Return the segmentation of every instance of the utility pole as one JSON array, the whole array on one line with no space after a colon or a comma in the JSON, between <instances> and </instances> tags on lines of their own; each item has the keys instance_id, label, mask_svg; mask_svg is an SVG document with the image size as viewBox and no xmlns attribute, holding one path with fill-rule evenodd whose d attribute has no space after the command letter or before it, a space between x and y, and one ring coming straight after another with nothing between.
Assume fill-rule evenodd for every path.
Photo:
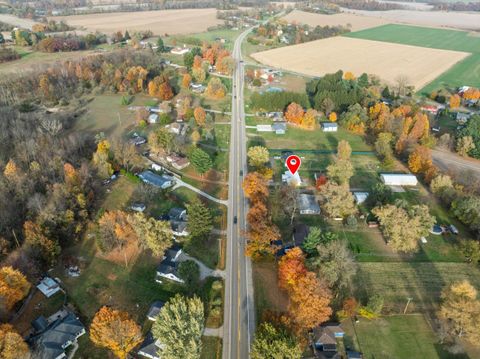
<instances>
[{"instance_id":1,"label":"utility pole","mask_svg":"<svg viewBox=\"0 0 480 359\"><path fill-rule=\"evenodd\" d=\"M408 296L407 301L403 314L405 314L407 310L408 306L413 298L409 297Z\"/></svg>"}]
</instances>

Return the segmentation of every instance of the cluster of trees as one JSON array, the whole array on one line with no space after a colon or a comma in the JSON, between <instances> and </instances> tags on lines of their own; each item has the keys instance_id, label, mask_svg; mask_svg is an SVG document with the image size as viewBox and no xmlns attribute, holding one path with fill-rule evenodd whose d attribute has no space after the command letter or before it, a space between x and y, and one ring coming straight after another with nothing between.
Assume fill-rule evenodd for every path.
<instances>
[{"instance_id":1,"label":"cluster of trees","mask_svg":"<svg viewBox=\"0 0 480 359\"><path fill-rule=\"evenodd\" d=\"M471 228L477 235L480 235L480 197L479 195L468 191L461 186L454 183L452 179L447 175L439 174L431 181L430 186L431 191L441 199L442 201L460 221Z\"/></svg>"},{"instance_id":2,"label":"cluster of trees","mask_svg":"<svg viewBox=\"0 0 480 359\"><path fill-rule=\"evenodd\" d=\"M278 267L279 287L287 291L290 300L288 309L295 331L299 333L304 333L318 325L328 320L332 312L330 305L332 295L327 283L322 277L318 277L314 272L308 271L305 262L305 257L301 249L297 247L288 251L279 261Z\"/></svg>"},{"instance_id":3,"label":"cluster of trees","mask_svg":"<svg viewBox=\"0 0 480 359\"><path fill-rule=\"evenodd\" d=\"M351 77L345 78L342 70L334 74L328 74L319 79L313 80L307 84L307 92L313 107L317 110L322 111L328 115L331 111L342 112L346 111L348 107L358 103L369 102L373 94L368 89L369 83L369 79L367 75L363 74L356 79Z\"/></svg>"},{"instance_id":4,"label":"cluster of trees","mask_svg":"<svg viewBox=\"0 0 480 359\"><path fill-rule=\"evenodd\" d=\"M48 22L44 23L37 23L32 26L32 31L35 32L44 32L42 33L49 32L63 32L73 30L72 26L67 25L62 19L59 23L54 20L49 20Z\"/></svg>"},{"instance_id":5,"label":"cluster of trees","mask_svg":"<svg viewBox=\"0 0 480 359\"><path fill-rule=\"evenodd\" d=\"M382 11L391 10L404 9L405 7L401 4L389 3L381 2L373 0L328 0L331 2L341 7L353 9L375 11Z\"/></svg>"},{"instance_id":6,"label":"cluster of trees","mask_svg":"<svg viewBox=\"0 0 480 359\"><path fill-rule=\"evenodd\" d=\"M465 156L470 156L476 158L480 158L480 115L474 115L468 121L466 125L457 130L456 137L456 150L460 155Z\"/></svg>"},{"instance_id":7,"label":"cluster of trees","mask_svg":"<svg viewBox=\"0 0 480 359\"><path fill-rule=\"evenodd\" d=\"M306 129L311 129L315 128L316 124L316 120L317 114L316 110L312 109L305 110L301 106L294 102L291 102L288 106L285 112L285 119L290 123Z\"/></svg>"},{"instance_id":8,"label":"cluster of trees","mask_svg":"<svg viewBox=\"0 0 480 359\"><path fill-rule=\"evenodd\" d=\"M6 77L1 81L2 89L0 96L0 104L17 104L23 101L36 99L55 103L63 99L66 103L68 98L81 95L94 89L127 92L131 94L144 91L148 82L163 74L170 79L170 70L165 70L159 65L151 65L156 62L152 53L146 52L135 52L123 50L107 54L84 58L78 61L68 61L50 68L40 70L33 73L29 76L12 76Z\"/></svg>"},{"instance_id":9,"label":"cluster of trees","mask_svg":"<svg viewBox=\"0 0 480 359\"><path fill-rule=\"evenodd\" d=\"M280 20L275 23L271 22L261 25L253 31L254 36L248 36L247 41L253 44L257 44L264 42L268 45L278 44L285 38L291 44L297 44L341 35L350 31L349 29L340 25L336 26L318 26L314 27L304 24L287 24L285 20ZM262 39L269 39L266 41Z\"/></svg>"},{"instance_id":10,"label":"cluster of trees","mask_svg":"<svg viewBox=\"0 0 480 359\"><path fill-rule=\"evenodd\" d=\"M254 258L258 258L265 255L270 255L274 253L276 248L273 244L280 239L280 233L278 229L272 222L268 207L267 201L269 194L267 179L258 171L248 173L245 177L242 185L245 195L250 200L250 208L247 217L249 228L246 234L248 240L246 252L250 256ZM258 158L253 160L253 162L257 163L261 161ZM250 152L250 162L252 163L252 152ZM265 164L266 160L262 165L258 166L260 170Z\"/></svg>"},{"instance_id":11,"label":"cluster of trees","mask_svg":"<svg viewBox=\"0 0 480 359\"><path fill-rule=\"evenodd\" d=\"M470 1L472 2L462 2L459 1L455 2L436 2L432 3L433 7L434 10L443 11L459 11L463 12L480 11L480 4L476 2Z\"/></svg>"},{"instance_id":12,"label":"cluster of trees","mask_svg":"<svg viewBox=\"0 0 480 359\"><path fill-rule=\"evenodd\" d=\"M394 251L408 253L417 252L419 239L424 236L428 236L429 231L436 222L435 217L430 215L428 206L424 205L419 205L409 206L403 202L397 201L394 205L390 204L382 206L376 207L371 211L379 220L382 232L387 241Z\"/></svg>"},{"instance_id":13,"label":"cluster of trees","mask_svg":"<svg viewBox=\"0 0 480 359\"><path fill-rule=\"evenodd\" d=\"M164 221L156 220L152 217L147 218L143 213L128 214L122 210L105 211L98 221L98 232L97 241L101 250L107 252L117 249L125 251L128 245L135 243L140 244L142 247L150 249L154 255L161 257L164 253L173 243L173 236L169 221ZM126 253L125 255L125 265L128 265Z\"/></svg>"},{"instance_id":14,"label":"cluster of trees","mask_svg":"<svg viewBox=\"0 0 480 359\"><path fill-rule=\"evenodd\" d=\"M202 343L201 339L204 328L204 306L201 300L195 296L189 298L177 294L168 301L162 308L152 328L152 333L155 340L159 340L162 344L157 354L163 358L199 358L202 350ZM94 344L111 350L115 356L121 359L127 358L129 352L142 342L142 333L141 328L127 313L104 305L95 315L90 326L90 338Z\"/></svg>"},{"instance_id":15,"label":"cluster of trees","mask_svg":"<svg viewBox=\"0 0 480 359\"><path fill-rule=\"evenodd\" d=\"M193 77L196 81L201 83L204 82L209 72L210 66L215 66L216 71L223 74L229 75L233 72L234 66L233 60L229 51L223 48L221 44L217 42L210 44L204 42L202 48L196 47L184 55L184 62L188 69L191 69Z\"/></svg>"},{"instance_id":16,"label":"cluster of trees","mask_svg":"<svg viewBox=\"0 0 480 359\"><path fill-rule=\"evenodd\" d=\"M443 339L455 339L463 338L472 343L478 343L480 336L478 329L480 322L480 301L478 298L477 290L466 280L462 281L456 282L444 289L441 296L442 301L438 315L441 320L442 327L441 331Z\"/></svg>"},{"instance_id":17,"label":"cluster of trees","mask_svg":"<svg viewBox=\"0 0 480 359\"><path fill-rule=\"evenodd\" d=\"M290 92L286 91L280 92L267 92L261 93L255 92L251 97L251 108L261 111L279 111L283 112L289 104L293 102L299 105L303 108L309 108L309 101L307 96L303 93Z\"/></svg>"},{"instance_id":18,"label":"cluster of trees","mask_svg":"<svg viewBox=\"0 0 480 359\"><path fill-rule=\"evenodd\" d=\"M343 218L354 217L357 211L353 196L350 191L349 182L354 173L354 169L351 160L351 147L347 141L343 140L338 143L336 156L333 163L327 167L328 182L319 188L322 196L322 208L327 216L331 218Z\"/></svg>"},{"instance_id":19,"label":"cluster of trees","mask_svg":"<svg viewBox=\"0 0 480 359\"><path fill-rule=\"evenodd\" d=\"M2 63L19 59L21 57L20 56L14 49L10 48L1 48L0 46L0 63ZM1 45L1 40L0 43Z\"/></svg>"}]
</instances>

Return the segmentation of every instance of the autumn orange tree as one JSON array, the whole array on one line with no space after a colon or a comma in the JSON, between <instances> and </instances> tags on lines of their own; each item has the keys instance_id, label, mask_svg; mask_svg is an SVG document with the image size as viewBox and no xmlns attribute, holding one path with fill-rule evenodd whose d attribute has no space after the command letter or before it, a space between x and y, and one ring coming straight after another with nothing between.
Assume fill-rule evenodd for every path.
<instances>
[{"instance_id":1,"label":"autumn orange tree","mask_svg":"<svg viewBox=\"0 0 480 359\"><path fill-rule=\"evenodd\" d=\"M113 352L115 356L121 359L126 359L129 352L139 344L142 340L141 327L130 318L128 313L104 306L95 314L90 327L90 338L94 344L107 348Z\"/></svg>"},{"instance_id":2,"label":"autumn orange tree","mask_svg":"<svg viewBox=\"0 0 480 359\"><path fill-rule=\"evenodd\" d=\"M430 149L424 146L419 146L415 147L414 151L409 155L408 162L409 169L414 173L425 173L432 165L432 159Z\"/></svg>"},{"instance_id":3,"label":"autumn orange tree","mask_svg":"<svg viewBox=\"0 0 480 359\"><path fill-rule=\"evenodd\" d=\"M306 331L327 321L332 313L332 309L329 305L332 298L332 295L325 281L319 279L314 272L307 272L305 275L300 277L296 286L291 292L290 297L289 312L293 320L301 331Z\"/></svg>"},{"instance_id":4,"label":"autumn orange tree","mask_svg":"<svg viewBox=\"0 0 480 359\"><path fill-rule=\"evenodd\" d=\"M294 124L299 125L302 123L304 116L304 111L302 107L298 104L294 102L293 102L288 105L288 106L285 113L285 119L289 122Z\"/></svg>"},{"instance_id":5,"label":"autumn orange tree","mask_svg":"<svg viewBox=\"0 0 480 359\"><path fill-rule=\"evenodd\" d=\"M16 303L25 297L28 293L30 289L31 285L23 274L19 271L9 266L4 267L0 268L0 308L3 312L7 312L11 310Z\"/></svg>"},{"instance_id":6,"label":"autumn orange tree","mask_svg":"<svg viewBox=\"0 0 480 359\"><path fill-rule=\"evenodd\" d=\"M246 197L253 202L259 201L263 201L267 198L269 193L267 183L264 177L257 172L251 172L246 175L242 184L243 189Z\"/></svg>"},{"instance_id":7,"label":"autumn orange tree","mask_svg":"<svg viewBox=\"0 0 480 359\"><path fill-rule=\"evenodd\" d=\"M192 78L190 74L189 73L185 73L183 76L182 81L182 87L186 89L188 89L189 88L192 81Z\"/></svg>"},{"instance_id":8,"label":"autumn orange tree","mask_svg":"<svg viewBox=\"0 0 480 359\"><path fill-rule=\"evenodd\" d=\"M286 290L290 292L295 289L298 284L299 278L305 275L307 271L304 261L305 261L305 257L302 251L299 247L295 247L287 252L279 261L278 269L279 287Z\"/></svg>"},{"instance_id":9,"label":"autumn orange tree","mask_svg":"<svg viewBox=\"0 0 480 359\"><path fill-rule=\"evenodd\" d=\"M194 110L194 117L197 124L198 125L202 127L205 126L206 122L206 114L205 110L201 107L196 107Z\"/></svg>"},{"instance_id":10,"label":"autumn orange tree","mask_svg":"<svg viewBox=\"0 0 480 359\"><path fill-rule=\"evenodd\" d=\"M48 238L45 234L41 226L34 222L30 221L26 221L23 226L23 231L25 240L25 244L32 249L35 254L48 264L50 265L54 263L56 258L60 253L61 249L58 243L54 240Z\"/></svg>"},{"instance_id":11,"label":"autumn orange tree","mask_svg":"<svg viewBox=\"0 0 480 359\"><path fill-rule=\"evenodd\" d=\"M28 346L25 342L20 334L16 332L13 326L9 324L0 324L0 358L5 359L26 359L30 358L30 351Z\"/></svg>"},{"instance_id":12,"label":"autumn orange tree","mask_svg":"<svg viewBox=\"0 0 480 359\"><path fill-rule=\"evenodd\" d=\"M451 109L454 109L459 107L461 103L461 97L457 94L455 94L451 96L449 101L449 105Z\"/></svg>"}]
</instances>

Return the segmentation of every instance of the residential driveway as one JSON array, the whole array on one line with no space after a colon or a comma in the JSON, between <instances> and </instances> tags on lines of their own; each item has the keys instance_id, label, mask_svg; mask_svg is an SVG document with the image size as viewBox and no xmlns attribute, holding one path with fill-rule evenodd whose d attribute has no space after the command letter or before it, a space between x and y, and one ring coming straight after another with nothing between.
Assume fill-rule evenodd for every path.
<instances>
[{"instance_id":1,"label":"residential driveway","mask_svg":"<svg viewBox=\"0 0 480 359\"><path fill-rule=\"evenodd\" d=\"M178 261L181 262L189 260L192 260L199 265L200 271L200 279L203 280L208 277L210 276L215 277L219 277L225 279L225 272L221 270L217 269L214 270L208 267L202 262L197 259L190 256L186 253L182 252L179 257Z\"/></svg>"}]
</instances>

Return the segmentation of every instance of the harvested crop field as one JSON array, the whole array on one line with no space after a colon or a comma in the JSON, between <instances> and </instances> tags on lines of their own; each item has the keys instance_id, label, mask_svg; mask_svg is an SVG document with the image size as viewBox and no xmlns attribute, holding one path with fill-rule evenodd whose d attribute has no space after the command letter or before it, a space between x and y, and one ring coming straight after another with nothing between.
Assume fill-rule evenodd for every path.
<instances>
[{"instance_id":1,"label":"harvested crop field","mask_svg":"<svg viewBox=\"0 0 480 359\"><path fill-rule=\"evenodd\" d=\"M335 26L340 25L344 26L351 25L350 30L356 31L375 27L389 23L389 21L373 17L364 16L352 14L343 13L331 15L317 14L298 10L294 10L283 18L290 23L297 23L306 24L313 27L318 26Z\"/></svg>"},{"instance_id":2,"label":"harvested crop field","mask_svg":"<svg viewBox=\"0 0 480 359\"><path fill-rule=\"evenodd\" d=\"M210 27L223 23L223 21L216 18L216 9L210 9L161 10L157 11L128 12L108 13L68 16L52 17L48 19L58 21L63 20L72 26L82 28L93 31L97 30L109 34L118 31L140 31L151 30L155 35L174 34L183 34L206 31Z\"/></svg>"},{"instance_id":3,"label":"harvested crop field","mask_svg":"<svg viewBox=\"0 0 480 359\"><path fill-rule=\"evenodd\" d=\"M373 11L346 9L342 9L352 15L355 14L359 16L366 16L383 20L386 22L400 23L436 27L448 28L480 31L480 13L470 12L472 13L454 11L450 12L436 11L395 10L385 11Z\"/></svg>"},{"instance_id":4,"label":"harvested crop field","mask_svg":"<svg viewBox=\"0 0 480 359\"><path fill-rule=\"evenodd\" d=\"M399 76L407 76L409 84L418 89L430 82L457 63L467 57L469 53L456 51L433 49L414 46L388 43L376 41L356 39L345 37L335 37L326 39L290 46L253 54L254 59L266 65L313 76L320 76L340 70L353 72L357 76L363 73L374 74L378 76L388 84L394 84Z\"/></svg>"}]
</instances>

